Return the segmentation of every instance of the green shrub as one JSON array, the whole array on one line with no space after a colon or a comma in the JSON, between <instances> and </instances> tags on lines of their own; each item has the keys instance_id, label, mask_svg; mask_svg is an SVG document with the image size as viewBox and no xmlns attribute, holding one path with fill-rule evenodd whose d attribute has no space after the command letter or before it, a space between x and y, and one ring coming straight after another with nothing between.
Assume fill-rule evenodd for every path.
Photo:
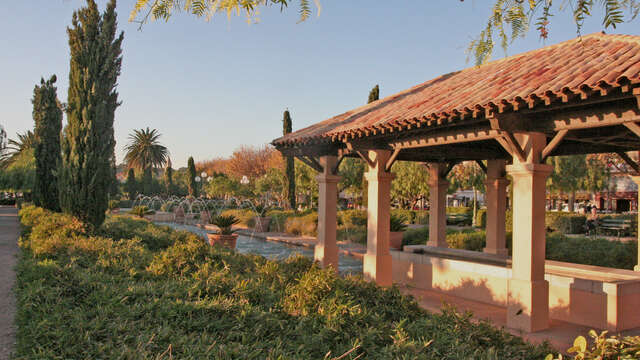
<instances>
[{"instance_id":1,"label":"green shrub","mask_svg":"<svg viewBox=\"0 0 640 360\"><path fill-rule=\"evenodd\" d=\"M406 230L407 228L407 218L402 215L391 214L390 219L390 231L393 232L401 232Z\"/></svg>"},{"instance_id":2,"label":"green shrub","mask_svg":"<svg viewBox=\"0 0 640 360\"><path fill-rule=\"evenodd\" d=\"M133 206L133 201L131 200L120 200L119 203L118 207L121 208L132 208Z\"/></svg>"},{"instance_id":3,"label":"green shrub","mask_svg":"<svg viewBox=\"0 0 640 360\"><path fill-rule=\"evenodd\" d=\"M232 209L223 211L218 215L227 216L233 216L239 220L238 224L249 227L253 227L255 225L254 220L256 216L255 212L249 209Z\"/></svg>"},{"instance_id":4,"label":"green shrub","mask_svg":"<svg viewBox=\"0 0 640 360\"><path fill-rule=\"evenodd\" d=\"M631 225L629 230L625 235L634 237L638 237L638 214L608 214L600 216L600 219L618 219L631 220ZM613 233L613 234L617 235L617 232Z\"/></svg>"},{"instance_id":5,"label":"green shrub","mask_svg":"<svg viewBox=\"0 0 640 360\"><path fill-rule=\"evenodd\" d=\"M404 217L407 224L414 224L416 220L416 215L417 217L416 211L412 210L402 209L392 209L391 212L391 216L402 217Z\"/></svg>"},{"instance_id":6,"label":"green shrub","mask_svg":"<svg viewBox=\"0 0 640 360\"><path fill-rule=\"evenodd\" d=\"M579 336L574 340L573 347L566 351L570 354L575 354L574 359L587 360L603 360L616 359L625 360L638 359L640 356L640 336L607 336L608 332L604 331L598 334L593 330L589 330L589 335L592 339L591 345L584 336ZM559 360L566 359L562 356L554 357L553 355L548 355L544 360Z\"/></svg>"},{"instance_id":7,"label":"green shrub","mask_svg":"<svg viewBox=\"0 0 640 360\"><path fill-rule=\"evenodd\" d=\"M482 251L486 245L486 233L483 231L476 231L474 232L448 232L446 238L447 243L450 248L461 249L476 251Z\"/></svg>"},{"instance_id":8,"label":"green shrub","mask_svg":"<svg viewBox=\"0 0 640 360\"><path fill-rule=\"evenodd\" d=\"M337 239L340 241L347 241L362 244L366 244L367 238L367 228L363 226L354 227L356 226L339 225L337 229Z\"/></svg>"},{"instance_id":9,"label":"green shrub","mask_svg":"<svg viewBox=\"0 0 640 360\"><path fill-rule=\"evenodd\" d=\"M426 210L420 210L415 212L416 214L415 221L414 219L414 224L425 225L429 224L429 212Z\"/></svg>"},{"instance_id":10,"label":"green shrub","mask_svg":"<svg viewBox=\"0 0 640 360\"><path fill-rule=\"evenodd\" d=\"M367 227L367 212L364 210L344 210L337 213L338 220L338 224L347 226L356 227L362 226Z\"/></svg>"},{"instance_id":11,"label":"green shrub","mask_svg":"<svg viewBox=\"0 0 640 360\"><path fill-rule=\"evenodd\" d=\"M472 215L473 213L473 208L469 207L447 207L446 209L446 213L449 214L461 214Z\"/></svg>"},{"instance_id":12,"label":"green shrub","mask_svg":"<svg viewBox=\"0 0 640 360\"><path fill-rule=\"evenodd\" d=\"M551 229L551 231L558 231L565 234L571 234L584 233L584 228L586 221L586 216L574 213L566 212L546 212L545 217L545 223L547 227Z\"/></svg>"},{"instance_id":13,"label":"green shrub","mask_svg":"<svg viewBox=\"0 0 640 360\"><path fill-rule=\"evenodd\" d=\"M147 215L151 215L155 213L154 211L150 209L146 206L135 206L129 213L137 216L141 218L142 218Z\"/></svg>"},{"instance_id":14,"label":"green shrub","mask_svg":"<svg viewBox=\"0 0 640 360\"><path fill-rule=\"evenodd\" d=\"M301 235L316 236L317 230L318 217L316 213L312 213L307 215L288 218L285 222L285 232L296 235Z\"/></svg>"},{"instance_id":15,"label":"green shrub","mask_svg":"<svg viewBox=\"0 0 640 360\"><path fill-rule=\"evenodd\" d=\"M486 228L487 214L487 210L485 209L479 209L477 210L476 219L476 226L480 228Z\"/></svg>"},{"instance_id":16,"label":"green shrub","mask_svg":"<svg viewBox=\"0 0 640 360\"><path fill-rule=\"evenodd\" d=\"M559 233L547 234L546 249L546 259L581 264L599 266L632 270L637 263L637 251L638 245L637 241L620 242L603 239L594 239L586 237L568 237Z\"/></svg>"},{"instance_id":17,"label":"green shrub","mask_svg":"<svg viewBox=\"0 0 640 360\"><path fill-rule=\"evenodd\" d=\"M295 211L291 210L271 210L267 212L267 216L272 219L270 223L269 231L274 232L285 232L285 225L287 218L295 216Z\"/></svg>"}]
</instances>

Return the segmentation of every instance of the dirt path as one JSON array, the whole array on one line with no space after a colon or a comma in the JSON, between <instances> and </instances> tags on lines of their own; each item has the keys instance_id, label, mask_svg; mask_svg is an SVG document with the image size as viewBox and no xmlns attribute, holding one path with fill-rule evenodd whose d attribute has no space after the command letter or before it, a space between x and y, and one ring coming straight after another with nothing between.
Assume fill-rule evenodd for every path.
<instances>
[{"instance_id":1,"label":"dirt path","mask_svg":"<svg viewBox=\"0 0 640 360\"><path fill-rule=\"evenodd\" d=\"M14 294L12 290L16 277L14 268L17 261L18 247L17 242L20 230L16 209L12 207L0 206L0 360L8 360L15 342L15 329L14 324L15 306L16 306Z\"/></svg>"}]
</instances>

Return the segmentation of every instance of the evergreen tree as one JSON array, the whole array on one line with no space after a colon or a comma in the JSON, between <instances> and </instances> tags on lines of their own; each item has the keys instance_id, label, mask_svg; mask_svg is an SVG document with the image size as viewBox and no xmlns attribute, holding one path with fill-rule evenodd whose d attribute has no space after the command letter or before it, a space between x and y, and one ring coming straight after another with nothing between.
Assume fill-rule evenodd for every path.
<instances>
[{"instance_id":1,"label":"evergreen tree","mask_svg":"<svg viewBox=\"0 0 640 360\"><path fill-rule=\"evenodd\" d=\"M57 212L60 208L59 203L57 179L57 169L61 162L60 138L62 126L62 113L57 96L57 89L54 85L57 77L54 75L48 80L41 79L40 85L35 86L32 102L33 106L33 117L35 124L34 133L35 137L34 152L36 168L35 173L35 182L33 192L33 199L35 204Z\"/></svg>"},{"instance_id":2,"label":"evergreen tree","mask_svg":"<svg viewBox=\"0 0 640 360\"><path fill-rule=\"evenodd\" d=\"M137 194L137 186L135 177L135 173L133 168L129 168L125 185L125 190L128 194L130 200L134 200Z\"/></svg>"},{"instance_id":3,"label":"evergreen tree","mask_svg":"<svg viewBox=\"0 0 640 360\"><path fill-rule=\"evenodd\" d=\"M288 184L288 194L289 204L292 209L296 210L296 194L295 171L295 167L294 160L293 156L286 156L286 176ZM286 135L292 132L292 120L290 114L288 110L285 110L283 117L283 135Z\"/></svg>"},{"instance_id":4,"label":"evergreen tree","mask_svg":"<svg viewBox=\"0 0 640 360\"><path fill-rule=\"evenodd\" d=\"M379 85L375 85L375 87L370 91L368 99L368 103L370 103L379 100Z\"/></svg>"},{"instance_id":5,"label":"evergreen tree","mask_svg":"<svg viewBox=\"0 0 640 360\"><path fill-rule=\"evenodd\" d=\"M167 161L167 165L165 171L165 176L166 190L167 196L171 196L173 189L173 171L171 161L168 157Z\"/></svg>"},{"instance_id":6,"label":"evergreen tree","mask_svg":"<svg viewBox=\"0 0 640 360\"><path fill-rule=\"evenodd\" d=\"M113 125L115 109L120 105L116 88L122 62L121 45L124 37L123 33L116 37L117 26L116 1L110 0L104 13L101 15L94 0L87 0L87 6L73 13L72 27L67 29L71 51L67 113L68 121L62 142L62 169L60 179L60 204L63 210L95 228L101 225L104 220L108 202L108 193L111 180L111 160L114 156L115 143Z\"/></svg>"},{"instance_id":7,"label":"evergreen tree","mask_svg":"<svg viewBox=\"0 0 640 360\"><path fill-rule=\"evenodd\" d=\"M190 196L196 197L198 196L197 191L197 185L195 180L196 174L195 164L194 161L193 157L189 157L188 160L188 183L187 181L189 197Z\"/></svg>"}]
</instances>

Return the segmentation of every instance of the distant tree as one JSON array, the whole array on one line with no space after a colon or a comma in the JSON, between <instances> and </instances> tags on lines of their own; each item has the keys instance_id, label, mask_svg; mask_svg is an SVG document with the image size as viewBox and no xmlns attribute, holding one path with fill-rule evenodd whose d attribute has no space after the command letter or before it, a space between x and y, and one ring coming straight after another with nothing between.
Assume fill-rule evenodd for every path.
<instances>
[{"instance_id":1,"label":"distant tree","mask_svg":"<svg viewBox=\"0 0 640 360\"><path fill-rule=\"evenodd\" d=\"M3 126L1 124L0 126L0 167L2 164L2 160L4 157L5 152L7 144L7 134Z\"/></svg>"},{"instance_id":2,"label":"distant tree","mask_svg":"<svg viewBox=\"0 0 640 360\"><path fill-rule=\"evenodd\" d=\"M368 103L371 103L375 101L379 100L379 85L375 85L375 86L370 92L368 98Z\"/></svg>"},{"instance_id":3,"label":"distant tree","mask_svg":"<svg viewBox=\"0 0 640 360\"><path fill-rule=\"evenodd\" d=\"M360 158L344 158L338 169L338 173L340 177L340 181L338 185L338 192L344 192L357 200L363 198L365 164Z\"/></svg>"},{"instance_id":4,"label":"distant tree","mask_svg":"<svg viewBox=\"0 0 640 360\"><path fill-rule=\"evenodd\" d=\"M285 174L279 168L272 168L267 171L267 173L256 180L255 189L257 193L266 197L274 199L278 204L282 205L285 201L290 193L287 189L289 182Z\"/></svg>"},{"instance_id":5,"label":"distant tree","mask_svg":"<svg viewBox=\"0 0 640 360\"><path fill-rule=\"evenodd\" d=\"M167 163L165 171L165 178L166 192L167 196L171 196L173 189L174 186L173 181L173 170L171 166L172 166L170 158L167 158Z\"/></svg>"},{"instance_id":6,"label":"distant tree","mask_svg":"<svg viewBox=\"0 0 640 360\"><path fill-rule=\"evenodd\" d=\"M598 192L604 191L608 189L611 176L611 173L607 161L605 154L591 154L586 156L586 173L582 183L582 187L593 195Z\"/></svg>"},{"instance_id":7,"label":"distant tree","mask_svg":"<svg viewBox=\"0 0 640 360\"><path fill-rule=\"evenodd\" d=\"M403 208L411 208L416 202L422 198L428 197L429 193L429 187L428 183L429 177L428 170L422 163L403 161L396 161L391 170L396 176L391 185L391 198L401 204Z\"/></svg>"},{"instance_id":8,"label":"distant tree","mask_svg":"<svg viewBox=\"0 0 640 360\"><path fill-rule=\"evenodd\" d=\"M316 178L317 174L315 170L298 160L295 161L296 173L296 186L298 193L303 195L306 200L307 207L312 208L314 204L314 199L316 199L318 195L318 186Z\"/></svg>"},{"instance_id":9,"label":"distant tree","mask_svg":"<svg viewBox=\"0 0 640 360\"><path fill-rule=\"evenodd\" d=\"M108 191L112 180L111 160L114 156L115 140L113 126L115 110L120 105L116 88L122 62L121 45L124 37L123 33L116 37L117 27L116 0L110 0L102 16L94 0L87 0L87 6L73 13L72 26L67 30L71 52L70 57L69 87L67 99L67 124L62 142L62 169L60 173L60 205L64 211L97 228L103 223L108 205Z\"/></svg>"},{"instance_id":10,"label":"distant tree","mask_svg":"<svg viewBox=\"0 0 640 360\"><path fill-rule=\"evenodd\" d=\"M548 183L551 188L559 190L568 194L569 196L568 211L573 212L574 208L575 197L576 191L580 190L584 182L584 179L587 174L586 159L586 155L573 155L569 156L560 156L552 157L550 160L553 170L549 178Z\"/></svg>"},{"instance_id":11,"label":"distant tree","mask_svg":"<svg viewBox=\"0 0 640 360\"><path fill-rule=\"evenodd\" d=\"M289 205L292 209L296 209L296 198L295 175L295 170L294 157L290 155L286 157L286 178L288 185L288 193ZM283 135L286 135L292 132L292 120L290 114L288 110L285 110L283 117Z\"/></svg>"},{"instance_id":12,"label":"distant tree","mask_svg":"<svg viewBox=\"0 0 640 360\"><path fill-rule=\"evenodd\" d=\"M196 176L196 171L195 164L193 158L194 157L189 157L188 160L188 184L187 182L189 196L196 197L198 196L197 191L197 184L195 179L197 175Z\"/></svg>"},{"instance_id":13,"label":"distant tree","mask_svg":"<svg viewBox=\"0 0 640 360\"><path fill-rule=\"evenodd\" d=\"M246 176L251 179L255 179L265 174L272 165L273 158L276 156L280 156L276 150L267 146L259 147L241 146L234 151L227 163L226 170L228 176L240 179L244 176Z\"/></svg>"},{"instance_id":14,"label":"distant tree","mask_svg":"<svg viewBox=\"0 0 640 360\"><path fill-rule=\"evenodd\" d=\"M35 145L35 136L33 131L29 130L24 133L17 133L17 139L9 139L7 145L3 154L2 163L4 166L8 165L12 162L22 153L33 149Z\"/></svg>"},{"instance_id":15,"label":"distant tree","mask_svg":"<svg viewBox=\"0 0 640 360\"><path fill-rule=\"evenodd\" d=\"M478 191L482 191L484 188L484 182L486 178L485 174L478 164L472 161L466 161L456 165L449 174L448 178L454 189L472 189L473 193L473 212L472 225L476 226L478 203Z\"/></svg>"},{"instance_id":16,"label":"distant tree","mask_svg":"<svg viewBox=\"0 0 640 360\"><path fill-rule=\"evenodd\" d=\"M25 193L25 196L32 191L35 183L35 163L34 150L30 148L19 153L14 157L12 162L7 164L0 172L0 190L16 193L17 192L21 192Z\"/></svg>"},{"instance_id":17,"label":"distant tree","mask_svg":"<svg viewBox=\"0 0 640 360\"><path fill-rule=\"evenodd\" d=\"M168 149L160 143L159 139L161 135L156 129L134 129L132 134L129 135L130 142L125 148L126 153L125 160L129 167L133 167L142 171L143 175L143 192L148 195L152 193L152 178L153 170L161 167L166 164L168 157Z\"/></svg>"},{"instance_id":18,"label":"distant tree","mask_svg":"<svg viewBox=\"0 0 640 360\"><path fill-rule=\"evenodd\" d=\"M36 163L35 176L35 182L33 192L33 200L36 205L54 211L60 211L57 178L57 172L61 162L61 153L60 140L62 125L62 111L57 96L57 89L54 85L57 77L54 75L48 80L41 79L40 85L35 86L32 102L33 106L32 114L35 124L34 134L35 138L34 154Z\"/></svg>"},{"instance_id":19,"label":"distant tree","mask_svg":"<svg viewBox=\"0 0 640 360\"><path fill-rule=\"evenodd\" d=\"M128 171L127 178L125 184L125 191L128 195L130 200L134 200L136 198L137 194L137 184L135 176L135 172L133 168L129 168Z\"/></svg>"}]
</instances>

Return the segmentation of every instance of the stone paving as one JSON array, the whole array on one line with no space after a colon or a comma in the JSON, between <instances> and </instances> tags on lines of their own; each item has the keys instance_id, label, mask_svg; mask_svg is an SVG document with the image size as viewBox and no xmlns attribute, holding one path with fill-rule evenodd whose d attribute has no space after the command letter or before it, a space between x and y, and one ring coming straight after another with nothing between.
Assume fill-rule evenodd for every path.
<instances>
[{"instance_id":1,"label":"stone paving","mask_svg":"<svg viewBox=\"0 0 640 360\"><path fill-rule=\"evenodd\" d=\"M8 360L15 343L15 328L14 324L15 310L15 297L12 289L15 283L15 267L17 262L18 248L17 242L20 231L19 223L17 215L17 211L14 207L0 206L0 360Z\"/></svg>"}]
</instances>

